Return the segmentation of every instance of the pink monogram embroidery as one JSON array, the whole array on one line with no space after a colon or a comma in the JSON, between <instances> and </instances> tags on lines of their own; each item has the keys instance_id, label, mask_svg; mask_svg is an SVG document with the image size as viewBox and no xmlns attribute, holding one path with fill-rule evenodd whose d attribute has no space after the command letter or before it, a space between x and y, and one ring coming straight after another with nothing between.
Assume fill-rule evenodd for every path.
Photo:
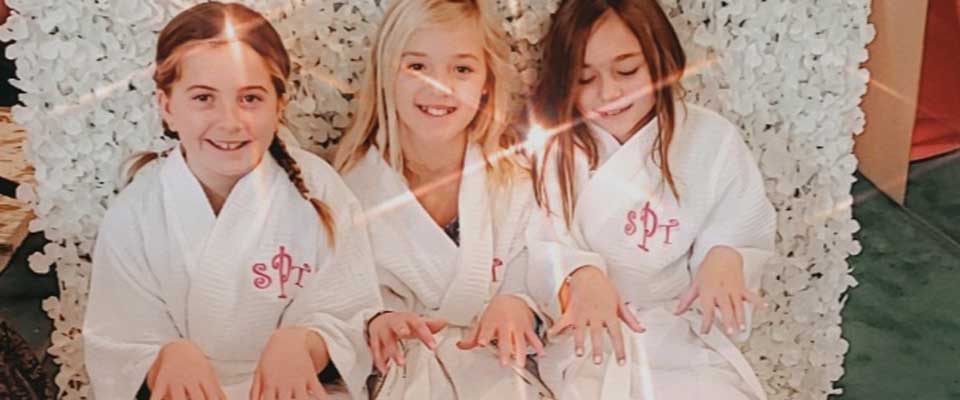
<instances>
[{"instance_id":1,"label":"pink monogram embroidery","mask_svg":"<svg viewBox=\"0 0 960 400\"><path fill-rule=\"evenodd\" d=\"M293 259L286 251L285 246L280 246L277 254L272 258L271 263L272 268L277 271L279 280L280 292L279 299L286 299L285 286L290 279L292 274L296 272L297 278L294 284L299 287L303 287L301 283L303 278L304 273L311 273L313 270L310 265L305 263L301 266L293 265ZM256 288L261 290L269 288L273 283L273 279L268 272L267 264L261 263L257 263L252 266L252 272L258 276L254 279L253 283Z\"/></svg>"},{"instance_id":2,"label":"pink monogram embroidery","mask_svg":"<svg viewBox=\"0 0 960 400\"><path fill-rule=\"evenodd\" d=\"M671 229L675 228L679 226L679 221L674 218L669 219L666 224L660 224L658 214L651 208L649 200L640 212L639 217L643 229L641 242L637 246L648 253L647 241L658 233L660 229L664 229L664 244L672 244L670 237ZM627 236L632 236L638 232L637 219L638 221L638 212L635 210L630 210L627 214L627 223L624 228L624 231Z\"/></svg>"},{"instance_id":3,"label":"pink monogram embroidery","mask_svg":"<svg viewBox=\"0 0 960 400\"><path fill-rule=\"evenodd\" d=\"M494 258L493 261L491 268L492 280L494 282L498 282L498 278L497 271L498 273L498 268L501 268L504 264L502 260L498 258Z\"/></svg>"}]
</instances>

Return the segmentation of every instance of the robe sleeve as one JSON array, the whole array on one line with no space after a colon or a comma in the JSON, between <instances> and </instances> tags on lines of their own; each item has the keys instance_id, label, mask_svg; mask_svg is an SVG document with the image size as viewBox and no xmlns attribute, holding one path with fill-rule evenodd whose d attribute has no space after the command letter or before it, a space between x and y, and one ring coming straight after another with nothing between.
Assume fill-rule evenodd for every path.
<instances>
[{"instance_id":1,"label":"robe sleeve","mask_svg":"<svg viewBox=\"0 0 960 400\"><path fill-rule=\"evenodd\" d=\"M742 257L745 283L748 289L755 292L759 291L764 266L775 251L776 213L766 195L763 178L751 153L738 134L733 134L726 145L721 147L726 150L718 159L714 168L712 180L705 183L713 186L713 198L712 207L693 245L690 261L691 272L695 276L708 252L715 246L726 246L735 249ZM749 334L749 330L735 337L736 340L746 340ZM752 308L747 308L747 325L749 329Z\"/></svg>"},{"instance_id":2,"label":"robe sleeve","mask_svg":"<svg viewBox=\"0 0 960 400\"><path fill-rule=\"evenodd\" d=\"M528 288L533 299L549 320L558 320L561 314L559 295L567 277L582 266L594 266L606 273L606 262L599 253L591 251L577 231L576 225L568 227L562 216L550 210L539 208L532 213L526 232L526 237L529 256ZM559 196L553 196L549 204L560 207ZM559 187L548 187L548 193L559 192ZM557 182L554 180L547 180L548 184Z\"/></svg>"},{"instance_id":3,"label":"robe sleeve","mask_svg":"<svg viewBox=\"0 0 960 400\"><path fill-rule=\"evenodd\" d=\"M121 207L108 212L102 223L94 252L89 297L82 332L85 362L95 397L105 399L133 399L144 381L162 346L182 336L167 309L157 280L147 264L142 237L137 231L139 227L132 211Z\"/></svg>"},{"instance_id":4,"label":"robe sleeve","mask_svg":"<svg viewBox=\"0 0 960 400\"><path fill-rule=\"evenodd\" d=\"M383 307L373 267L373 258L366 231L362 221L362 212L359 203L346 191L346 187L341 185L340 192L323 199L335 214L335 250L331 253L323 236L319 257L325 261L304 288L300 290L281 319L281 326L297 326L306 327L318 333L325 341L330 359L343 379L351 399L361 399L366 397L365 383L372 370L372 357L369 351L365 335L367 320Z\"/></svg>"}]
</instances>

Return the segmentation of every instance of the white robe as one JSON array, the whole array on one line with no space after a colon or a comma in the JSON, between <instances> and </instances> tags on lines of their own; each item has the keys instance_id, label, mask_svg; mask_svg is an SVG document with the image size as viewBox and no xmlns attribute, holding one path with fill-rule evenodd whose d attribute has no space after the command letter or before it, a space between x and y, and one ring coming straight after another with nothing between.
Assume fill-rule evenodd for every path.
<instances>
[{"instance_id":1,"label":"white robe","mask_svg":"<svg viewBox=\"0 0 960 400\"><path fill-rule=\"evenodd\" d=\"M378 399L447 400L459 398L468 400L525 398L538 399L547 395L538 378L531 371L501 366L491 348L479 348L469 351L459 350L455 343L465 338L494 294L514 294L535 306L526 293L527 252L525 245L526 222L535 205L527 176L504 191L488 191L483 157L478 146L470 145L466 153L459 195L460 248L456 245L425 211L399 174L386 163L374 147L344 175L344 179L364 206L386 309L413 312L429 317L439 317L448 320L448 326L436 336L438 347L434 354L417 340L405 340L406 367L393 366L381 384Z\"/></svg>"},{"instance_id":2,"label":"white robe","mask_svg":"<svg viewBox=\"0 0 960 400\"><path fill-rule=\"evenodd\" d=\"M574 357L571 335L555 338L540 363L542 377L560 399L767 399L750 365L718 323L705 335L700 335L701 315L692 310L680 316L672 315L680 296L691 286L692 278L711 247L722 245L733 247L743 256L745 281L750 290L758 291L763 266L774 250L775 213L767 197L757 165L734 125L712 112L693 105L679 108L678 122L670 152L670 165L680 197L678 204L650 155L658 127L656 119L642 128L622 146L609 134L594 126L589 128L599 147L599 167L591 172L583 152L576 157L574 214L570 228L563 221L554 157L548 159L546 183L551 212L537 213L529 231L531 268L543 268L529 276L543 276L530 281L530 288L543 310L555 318L560 314L557 294L568 274L582 265L596 265L605 271L647 331L640 335L624 329L628 342L628 366L620 367L613 361L600 366ZM733 340L744 341L749 332L733 336ZM613 360L608 345L605 360Z\"/></svg>"},{"instance_id":3,"label":"white robe","mask_svg":"<svg viewBox=\"0 0 960 400\"><path fill-rule=\"evenodd\" d=\"M365 380L371 369L371 359L364 336L365 320L381 307L372 260L359 204L333 169L317 157L298 149L290 149L312 194L330 207L334 216L336 249L327 246L327 235L312 205L302 198L281 167L268 153L254 170L238 181L219 213L215 215L197 179L191 173L180 151L147 166L113 203L102 222L94 254L89 302L83 328L86 364L96 398L102 399L133 399L163 344L185 337L197 345L210 360L229 399L247 399L254 371L268 339L278 327L304 326L324 337L332 362L343 377L350 398L365 398Z\"/></svg>"}]
</instances>

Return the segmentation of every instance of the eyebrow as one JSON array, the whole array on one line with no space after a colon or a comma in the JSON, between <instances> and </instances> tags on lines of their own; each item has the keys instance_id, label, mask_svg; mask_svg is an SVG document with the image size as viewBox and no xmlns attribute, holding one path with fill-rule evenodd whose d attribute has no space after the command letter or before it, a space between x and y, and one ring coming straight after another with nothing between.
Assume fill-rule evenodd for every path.
<instances>
[{"instance_id":1,"label":"eyebrow","mask_svg":"<svg viewBox=\"0 0 960 400\"><path fill-rule=\"evenodd\" d=\"M209 86L203 85L192 85L186 89L188 91L197 89L211 91L216 92L220 91L215 88ZM239 88L239 91L258 90L266 92L268 91L264 86L260 85L250 85Z\"/></svg>"},{"instance_id":2,"label":"eyebrow","mask_svg":"<svg viewBox=\"0 0 960 400\"><path fill-rule=\"evenodd\" d=\"M624 60L630 58L638 56L640 56L643 54L640 52L633 52L629 53L625 53L618 56L613 59L612 62L616 62ZM584 67L590 67L591 65L587 63L583 63Z\"/></svg>"},{"instance_id":3,"label":"eyebrow","mask_svg":"<svg viewBox=\"0 0 960 400\"><path fill-rule=\"evenodd\" d=\"M427 57L427 54L422 52L418 52L412 51L414 52L403 52L400 57L405 57L409 56L414 57ZM479 62L479 58L473 54L465 53L461 53L454 56L457 58L467 58L472 59Z\"/></svg>"}]
</instances>

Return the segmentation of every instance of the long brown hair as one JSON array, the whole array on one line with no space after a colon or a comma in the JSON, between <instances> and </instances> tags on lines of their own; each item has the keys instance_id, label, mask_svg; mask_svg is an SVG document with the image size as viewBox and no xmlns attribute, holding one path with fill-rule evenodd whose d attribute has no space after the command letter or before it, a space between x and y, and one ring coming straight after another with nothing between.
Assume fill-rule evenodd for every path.
<instances>
[{"instance_id":1,"label":"long brown hair","mask_svg":"<svg viewBox=\"0 0 960 400\"><path fill-rule=\"evenodd\" d=\"M655 97L654 113L658 120L659 131L650 155L661 171L662 176L674 196L680 199L669 165L669 148L676 129L677 101L681 99L683 90L679 82L685 69L686 58L677 35L657 0L566 0L559 8L546 38L542 63L541 79L534 93L532 107L533 117L547 128L563 127L547 141L543 159L533 163L536 198L539 204L549 209L546 193L545 172L548 158L555 152L564 220L569 224L572 218L574 202L574 155L576 151L585 151L591 169L595 169L599 162L598 148L575 105L579 92L578 81L582 71L586 44L595 25L608 12L612 12L621 18L637 38L654 84L653 93ZM550 151L557 146L559 151Z\"/></svg>"},{"instance_id":2,"label":"long brown hair","mask_svg":"<svg viewBox=\"0 0 960 400\"><path fill-rule=\"evenodd\" d=\"M232 3L208 2L191 7L174 17L159 34L155 63L156 69L153 76L157 89L169 95L172 85L181 77L180 63L186 51L201 46L215 46L234 41L246 44L265 60L278 97L282 100L286 92L286 86L291 70L291 61L280 36L271 24L259 13L243 5ZM275 134L267 150L284 170L303 198L311 203L326 230L329 245L334 246L334 219L328 206L317 198L313 197L303 179L301 169L280 138ZM146 164L159 157L158 153L151 152L136 156L127 174L127 182ZM164 135L179 141L179 135L163 122Z\"/></svg>"}]
</instances>

